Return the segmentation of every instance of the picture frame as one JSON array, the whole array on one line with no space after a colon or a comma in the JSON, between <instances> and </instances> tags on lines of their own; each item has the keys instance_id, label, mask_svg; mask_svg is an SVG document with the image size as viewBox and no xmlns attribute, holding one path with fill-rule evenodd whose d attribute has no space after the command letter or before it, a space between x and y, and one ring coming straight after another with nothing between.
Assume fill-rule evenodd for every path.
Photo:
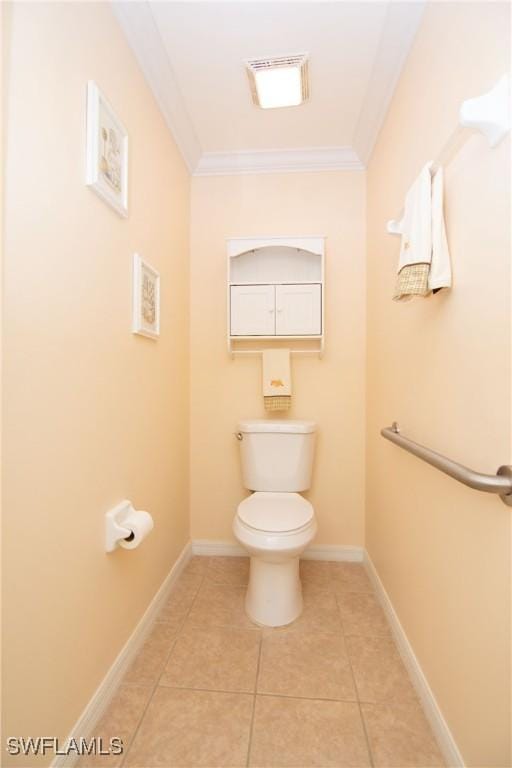
<instances>
[{"instance_id":1,"label":"picture frame","mask_svg":"<svg viewBox=\"0 0 512 768\"><path fill-rule=\"evenodd\" d=\"M111 106L94 81L87 81L86 134L86 184L114 209L119 215L125 218L128 216L128 133Z\"/></svg>"},{"instance_id":2,"label":"picture frame","mask_svg":"<svg viewBox=\"0 0 512 768\"><path fill-rule=\"evenodd\" d=\"M133 257L133 298L132 333L155 339L160 335L160 273L142 259L136 252Z\"/></svg>"}]
</instances>

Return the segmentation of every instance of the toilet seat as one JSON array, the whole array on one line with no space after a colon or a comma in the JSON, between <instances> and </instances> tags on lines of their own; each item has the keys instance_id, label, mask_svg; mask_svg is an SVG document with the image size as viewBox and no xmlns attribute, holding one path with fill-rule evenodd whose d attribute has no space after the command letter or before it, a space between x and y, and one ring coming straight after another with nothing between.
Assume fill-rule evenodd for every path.
<instances>
[{"instance_id":1,"label":"toilet seat","mask_svg":"<svg viewBox=\"0 0 512 768\"><path fill-rule=\"evenodd\" d=\"M255 492L240 503L237 510L239 521L246 527L253 530L273 534L282 534L298 532L308 527L314 519L314 510L312 505L298 493L284 492L280 493L272 492Z\"/></svg>"}]
</instances>

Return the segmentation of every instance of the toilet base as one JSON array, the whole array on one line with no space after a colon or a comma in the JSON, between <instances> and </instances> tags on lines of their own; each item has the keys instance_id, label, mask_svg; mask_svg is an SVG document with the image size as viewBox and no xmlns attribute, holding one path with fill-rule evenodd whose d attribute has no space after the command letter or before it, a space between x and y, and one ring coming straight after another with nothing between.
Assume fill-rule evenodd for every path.
<instances>
[{"instance_id":1,"label":"toilet base","mask_svg":"<svg viewBox=\"0 0 512 768\"><path fill-rule=\"evenodd\" d=\"M300 616L303 608L302 587L299 574L299 557L295 557L272 560L251 556L249 585L247 590L245 604L247 615L257 624L274 627L282 626L290 623Z\"/></svg>"}]
</instances>

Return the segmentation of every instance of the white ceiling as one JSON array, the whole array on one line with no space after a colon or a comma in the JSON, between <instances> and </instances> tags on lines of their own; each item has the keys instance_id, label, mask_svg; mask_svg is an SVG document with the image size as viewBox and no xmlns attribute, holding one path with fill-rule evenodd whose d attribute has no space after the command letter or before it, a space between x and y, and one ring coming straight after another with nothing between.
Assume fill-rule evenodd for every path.
<instances>
[{"instance_id":1,"label":"white ceiling","mask_svg":"<svg viewBox=\"0 0 512 768\"><path fill-rule=\"evenodd\" d=\"M255 149L276 149L342 145L351 144L370 76L388 3L262 3L248 2L184 3L179 2L159 3L151 2L151 8L200 144L204 152ZM309 52L310 100L301 106L264 111L253 104L243 63L244 59Z\"/></svg>"},{"instance_id":2,"label":"white ceiling","mask_svg":"<svg viewBox=\"0 0 512 768\"><path fill-rule=\"evenodd\" d=\"M115 2L115 11L190 169L196 173L226 173L283 169L363 167L368 158L423 11L423 0L415 2L324 2L317 0L303 2L238 0L206 2L151 2ZM302 106L264 111L253 104L243 63L244 59L309 52L310 100Z\"/></svg>"}]
</instances>

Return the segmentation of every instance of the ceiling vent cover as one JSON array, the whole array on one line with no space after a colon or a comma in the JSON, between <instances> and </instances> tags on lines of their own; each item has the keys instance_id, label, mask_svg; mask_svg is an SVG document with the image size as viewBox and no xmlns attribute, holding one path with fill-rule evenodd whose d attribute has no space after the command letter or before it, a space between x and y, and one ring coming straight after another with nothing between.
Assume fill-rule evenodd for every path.
<instances>
[{"instance_id":1,"label":"ceiling vent cover","mask_svg":"<svg viewBox=\"0 0 512 768\"><path fill-rule=\"evenodd\" d=\"M247 60L246 64L253 102L263 108L272 108L298 105L309 99L308 66L308 54L291 55Z\"/></svg>"}]
</instances>

